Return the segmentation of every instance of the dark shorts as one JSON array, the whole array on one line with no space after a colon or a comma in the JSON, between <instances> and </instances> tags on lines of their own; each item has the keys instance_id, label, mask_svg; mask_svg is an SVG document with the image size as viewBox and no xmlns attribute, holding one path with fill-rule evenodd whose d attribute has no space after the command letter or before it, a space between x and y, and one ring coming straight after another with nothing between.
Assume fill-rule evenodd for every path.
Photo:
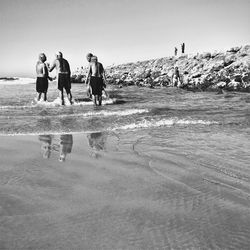
<instances>
[{"instance_id":1,"label":"dark shorts","mask_svg":"<svg viewBox=\"0 0 250 250\"><path fill-rule=\"evenodd\" d=\"M92 95L97 95L101 96L102 95L103 85L103 79L99 77L91 76L90 80L90 84L92 91Z\"/></svg>"},{"instance_id":2,"label":"dark shorts","mask_svg":"<svg viewBox=\"0 0 250 250\"><path fill-rule=\"evenodd\" d=\"M71 83L69 74L60 74L59 72L58 77L58 88L61 92L63 89L64 88L68 94L69 90L70 92L71 87Z\"/></svg>"},{"instance_id":3,"label":"dark shorts","mask_svg":"<svg viewBox=\"0 0 250 250\"><path fill-rule=\"evenodd\" d=\"M48 89L48 81L47 77L37 77L36 84L36 91L39 93L46 93Z\"/></svg>"}]
</instances>

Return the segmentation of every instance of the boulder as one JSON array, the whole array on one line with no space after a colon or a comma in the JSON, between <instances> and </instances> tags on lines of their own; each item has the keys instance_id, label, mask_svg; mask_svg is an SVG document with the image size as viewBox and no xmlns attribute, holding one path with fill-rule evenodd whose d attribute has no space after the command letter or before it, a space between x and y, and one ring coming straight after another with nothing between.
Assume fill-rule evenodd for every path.
<instances>
[{"instance_id":1,"label":"boulder","mask_svg":"<svg viewBox=\"0 0 250 250\"><path fill-rule=\"evenodd\" d=\"M212 66L212 70L215 71L219 71L224 68L224 61L222 60L218 60L220 61L216 61Z\"/></svg>"},{"instance_id":2,"label":"boulder","mask_svg":"<svg viewBox=\"0 0 250 250\"><path fill-rule=\"evenodd\" d=\"M201 59L210 59L211 57L211 53L210 52L206 52L202 54L201 55Z\"/></svg>"},{"instance_id":3,"label":"boulder","mask_svg":"<svg viewBox=\"0 0 250 250\"><path fill-rule=\"evenodd\" d=\"M231 81L227 84L227 89L231 90L235 90L239 88L240 87L240 83L233 80Z\"/></svg>"},{"instance_id":4,"label":"boulder","mask_svg":"<svg viewBox=\"0 0 250 250\"><path fill-rule=\"evenodd\" d=\"M228 50L226 51L229 52L236 53L242 48L240 47L233 47Z\"/></svg>"}]
</instances>

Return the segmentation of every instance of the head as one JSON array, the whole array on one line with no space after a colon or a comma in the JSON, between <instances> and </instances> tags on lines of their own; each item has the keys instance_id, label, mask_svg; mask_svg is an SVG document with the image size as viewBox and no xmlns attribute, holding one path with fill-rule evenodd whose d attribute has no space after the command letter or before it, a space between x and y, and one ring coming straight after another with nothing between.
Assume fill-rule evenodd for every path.
<instances>
[{"instance_id":1,"label":"head","mask_svg":"<svg viewBox=\"0 0 250 250\"><path fill-rule=\"evenodd\" d=\"M96 63L98 62L98 60L97 56L92 56L91 58L91 62Z\"/></svg>"},{"instance_id":2,"label":"head","mask_svg":"<svg viewBox=\"0 0 250 250\"><path fill-rule=\"evenodd\" d=\"M44 53L40 53L39 56L39 61L44 62L47 60L46 55Z\"/></svg>"},{"instance_id":3,"label":"head","mask_svg":"<svg viewBox=\"0 0 250 250\"><path fill-rule=\"evenodd\" d=\"M92 53L88 53L86 56L87 61L90 62L91 61L91 57L93 57L93 54Z\"/></svg>"},{"instance_id":4,"label":"head","mask_svg":"<svg viewBox=\"0 0 250 250\"><path fill-rule=\"evenodd\" d=\"M56 54L56 58L59 59L63 57L63 56L62 52L58 51Z\"/></svg>"},{"instance_id":5,"label":"head","mask_svg":"<svg viewBox=\"0 0 250 250\"><path fill-rule=\"evenodd\" d=\"M176 65L175 70L178 70L178 67Z\"/></svg>"}]
</instances>

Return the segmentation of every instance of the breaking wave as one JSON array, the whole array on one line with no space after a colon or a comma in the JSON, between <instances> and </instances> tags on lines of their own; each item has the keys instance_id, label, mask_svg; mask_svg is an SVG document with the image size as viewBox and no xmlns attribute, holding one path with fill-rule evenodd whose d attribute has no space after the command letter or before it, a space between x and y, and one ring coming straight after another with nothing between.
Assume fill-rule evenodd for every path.
<instances>
[{"instance_id":1,"label":"breaking wave","mask_svg":"<svg viewBox=\"0 0 250 250\"><path fill-rule=\"evenodd\" d=\"M164 119L156 121L157 120L144 120L140 122L134 123L129 124L110 129L113 130L127 130L132 129L130 130L141 128L148 128L165 126L184 125L211 125L218 124L218 122L214 121L196 120L181 119L175 118L172 118L168 119Z\"/></svg>"}]
</instances>

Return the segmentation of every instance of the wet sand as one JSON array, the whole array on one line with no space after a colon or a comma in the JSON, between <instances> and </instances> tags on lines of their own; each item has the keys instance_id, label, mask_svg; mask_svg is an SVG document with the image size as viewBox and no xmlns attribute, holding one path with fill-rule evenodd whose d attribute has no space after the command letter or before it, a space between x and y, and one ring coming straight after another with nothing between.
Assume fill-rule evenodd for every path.
<instances>
[{"instance_id":1,"label":"wet sand","mask_svg":"<svg viewBox=\"0 0 250 250\"><path fill-rule=\"evenodd\" d=\"M1 161L0 166L0 249L110 249L245 249L249 249L250 243L250 187L249 180L243 177L239 180L229 175L221 175L211 167L201 171L196 162L182 154L155 147L149 148L139 142L131 143L132 139L119 138L114 135L101 134L76 134L71 137L56 135L51 138L32 136L2 136L0 142ZM61 151L65 154L65 161L59 161ZM48 144L52 151L48 154L47 149Z\"/></svg>"}]
</instances>

